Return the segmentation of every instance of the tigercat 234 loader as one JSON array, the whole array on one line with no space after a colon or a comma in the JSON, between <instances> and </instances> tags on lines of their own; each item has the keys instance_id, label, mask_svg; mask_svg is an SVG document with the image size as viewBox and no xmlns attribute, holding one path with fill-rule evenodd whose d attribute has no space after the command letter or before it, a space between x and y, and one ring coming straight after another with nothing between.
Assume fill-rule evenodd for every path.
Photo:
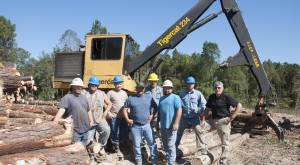
<instances>
[{"instance_id":1,"label":"tigercat 234 loader","mask_svg":"<svg viewBox=\"0 0 300 165\"><path fill-rule=\"evenodd\" d=\"M222 11L211 14L199 21L198 20L205 12L216 0L199 0L196 4L140 54L131 62L131 49L134 39L128 34L109 34L87 35L85 49L83 52L69 53L61 53L56 55L55 60L55 72L52 80L53 88L60 89L67 89L72 79L76 77L80 77L84 80L84 85L87 86L89 78L93 75L98 76L101 81L100 89L104 90L113 89L113 78L117 75L121 75L123 79L123 89L130 93L134 92L136 84L134 80L134 73L147 62L155 57L166 49L165 55L171 49L175 48L178 44L186 38L188 34L192 32L215 18L220 14L224 13L231 27L240 47L240 51L235 55L222 64L222 67L245 66L249 67L255 78L259 87L258 101L254 111L252 121L244 126L243 132L249 131L257 125L268 126L274 130L279 140L283 140L284 138L282 130L271 117L267 109L266 94L273 93L271 86L264 69L260 61L244 21L240 10L235 0L220 0ZM150 73L155 72L162 60L161 57L146 74L141 81L145 82Z\"/></svg>"}]
</instances>

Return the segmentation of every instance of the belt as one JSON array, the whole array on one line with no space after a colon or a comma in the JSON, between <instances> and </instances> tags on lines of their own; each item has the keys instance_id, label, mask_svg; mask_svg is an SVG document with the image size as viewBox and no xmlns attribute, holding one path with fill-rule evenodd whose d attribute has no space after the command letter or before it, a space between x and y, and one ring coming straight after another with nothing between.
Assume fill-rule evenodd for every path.
<instances>
[{"instance_id":1,"label":"belt","mask_svg":"<svg viewBox=\"0 0 300 165\"><path fill-rule=\"evenodd\" d=\"M142 124L138 122L135 122L132 124L140 126L144 126L145 125L149 123L143 124Z\"/></svg>"},{"instance_id":2,"label":"belt","mask_svg":"<svg viewBox=\"0 0 300 165\"><path fill-rule=\"evenodd\" d=\"M215 119L221 119L229 117L230 116L222 116L224 117L219 116L217 117L212 118Z\"/></svg>"}]
</instances>

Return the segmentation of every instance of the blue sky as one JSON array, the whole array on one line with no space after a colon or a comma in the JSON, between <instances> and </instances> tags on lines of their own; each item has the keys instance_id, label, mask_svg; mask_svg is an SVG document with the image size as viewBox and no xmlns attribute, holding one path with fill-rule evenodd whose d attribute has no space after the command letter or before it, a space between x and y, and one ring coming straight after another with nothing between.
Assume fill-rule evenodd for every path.
<instances>
[{"instance_id":1,"label":"blue sky","mask_svg":"<svg viewBox=\"0 0 300 165\"><path fill-rule=\"evenodd\" d=\"M84 43L84 35L89 32L94 21L98 20L107 28L109 33L129 33L140 45L142 50L154 41L166 30L185 13L199 1L197 0L150 0L146 1L138 0L74 0L50 0L46 1L38 0L28 0L24 1L10 0L0 0L0 15L4 16L16 25L16 31L17 35L16 40L18 46L30 52L32 57L38 58L43 50L47 53L52 52L53 48L59 43L59 39L65 31L69 29L75 31ZM261 61L270 60L274 62L284 62L300 64L300 23L299 12L300 0L294 0L280 1L278 0L236 0L239 6ZM217 43L221 52L221 62L237 53L239 49L238 44L224 14L221 14L218 18L205 25L191 34L182 42L176 47L179 52L189 54L202 52L202 46L205 41L213 42ZM220 1L217 0L203 16L206 16L211 13L221 11Z\"/></svg>"}]
</instances>

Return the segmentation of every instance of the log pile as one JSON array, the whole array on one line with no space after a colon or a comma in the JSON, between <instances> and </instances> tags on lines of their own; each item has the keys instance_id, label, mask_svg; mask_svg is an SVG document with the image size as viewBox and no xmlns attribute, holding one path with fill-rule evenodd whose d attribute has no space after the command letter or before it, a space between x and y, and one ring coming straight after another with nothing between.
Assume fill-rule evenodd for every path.
<instances>
[{"instance_id":1,"label":"log pile","mask_svg":"<svg viewBox=\"0 0 300 165\"><path fill-rule=\"evenodd\" d=\"M9 102L20 103L24 103L28 100L33 100L33 92L37 90L37 87L35 86L35 82L32 76L22 77L21 75L16 68L12 65L0 63L0 83L2 87L0 89L2 89L1 91L6 98Z\"/></svg>"},{"instance_id":2,"label":"log pile","mask_svg":"<svg viewBox=\"0 0 300 165\"><path fill-rule=\"evenodd\" d=\"M82 144L77 144L71 145L72 125L63 122L63 125L52 122L53 119L57 111L56 103L50 103L53 105L32 105L8 103L0 102L0 164L89 164L89 157L85 148ZM205 164L217 160L221 150L221 142L216 132L216 131L206 134L208 147L214 158L212 161L209 156L201 155L196 155L199 153L196 148L195 135L191 129L187 129L183 137L177 153L180 156L186 157L190 155L194 157L193 161L202 162ZM110 152L99 164L129 164L134 164L134 161L132 148L130 145L130 149L124 149L128 152L124 154L126 160L120 160L116 154ZM244 140L248 138L248 134L241 135L240 133L231 135L232 149L238 147ZM157 141L160 161L165 161L165 154L161 145L160 138L156 137ZM147 148L142 151L144 159L149 159L149 152Z\"/></svg>"}]
</instances>

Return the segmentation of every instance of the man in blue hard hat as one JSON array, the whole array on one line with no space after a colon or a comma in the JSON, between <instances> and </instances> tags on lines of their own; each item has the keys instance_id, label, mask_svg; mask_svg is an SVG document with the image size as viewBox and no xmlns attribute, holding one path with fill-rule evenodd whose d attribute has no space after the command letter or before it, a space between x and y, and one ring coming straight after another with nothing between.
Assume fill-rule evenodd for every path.
<instances>
[{"instance_id":1,"label":"man in blue hard hat","mask_svg":"<svg viewBox=\"0 0 300 165\"><path fill-rule=\"evenodd\" d=\"M104 148L107 143L110 133L110 128L106 120L106 117L108 113L111 109L112 108L112 104L110 100L108 98L104 91L98 89L99 84L100 86L100 81L98 77L96 76L91 76L88 82L88 89L82 91L82 94L86 96L88 100L90 108L92 112L94 123L93 127L89 130L88 135L88 140L92 141L94 140L95 132L99 133L99 137L95 138L98 143L100 144L101 148L99 155L101 156L105 154L105 152Z\"/></svg>"},{"instance_id":2,"label":"man in blue hard hat","mask_svg":"<svg viewBox=\"0 0 300 165\"><path fill-rule=\"evenodd\" d=\"M176 145L177 149L179 145L185 129L187 128L188 124L191 124L196 134L196 141L197 147L198 149L202 149L205 147L201 146L200 140L200 135L199 133L201 128L200 125L200 115L204 112L206 103L206 100L201 92L195 89L194 89L196 81L195 81L194 77L190 76L186 78L186 90L182 91L179 95L183 103L183 109L182 116L180 121L179 128L177 134Z\"/></svg>"},{"instance_id":3,"label":"man in blue hard hat","mask_svg":"<svg viewBox=\"0 0 300 165\"><path fill-rule=\"evenodd\" d=\"M117 153L119 157L123 157L123 155L120 150L120 145L122 146L126 146L128 145L129 137L129 129L126 121L122 113L122 109L124 108L124 104L128 97L127 93L123 90L122 89L123 80L121 76L118 75L114 77L114 86L115 88L109 91L108 91L107 95L110 100L111 100L112 104L112 108L110 112L108 114L107 118L110 122L111 132L111 141L113 145L113 150Z\"/></svg>"}]
</instances>

